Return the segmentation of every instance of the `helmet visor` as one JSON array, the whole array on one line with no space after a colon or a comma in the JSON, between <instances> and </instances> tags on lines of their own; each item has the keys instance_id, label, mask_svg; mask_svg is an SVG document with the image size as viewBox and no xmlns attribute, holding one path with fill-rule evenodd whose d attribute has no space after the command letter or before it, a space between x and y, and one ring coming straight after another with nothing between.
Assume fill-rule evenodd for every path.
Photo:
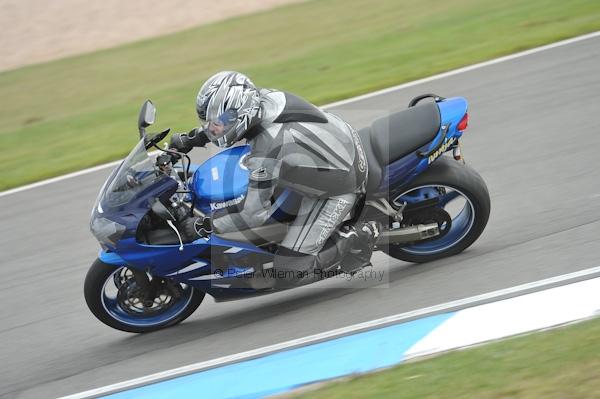
<instances>
[{"instance_id":1,"label":"helmet visor","mask_svg":"<svg viewBox=\"0 0 600 399\"><path fill-rule=\"evenodd\" d=\"M203 127L206 134L210 140L215 142L227 135L231 132L235 130L238 120L238 114L237 110L233 109L229 109L224 112L217 118L213 120L209 120L205 121Z\"/></svg>"}]
</instances>

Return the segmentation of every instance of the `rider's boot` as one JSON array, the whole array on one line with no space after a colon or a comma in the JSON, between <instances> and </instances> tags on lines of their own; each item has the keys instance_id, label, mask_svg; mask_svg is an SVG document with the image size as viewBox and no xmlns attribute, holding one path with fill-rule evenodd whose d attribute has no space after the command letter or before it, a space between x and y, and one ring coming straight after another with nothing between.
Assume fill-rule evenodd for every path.
<instances>
[{"instance_id":1,"label":"rider's boot","mask_svg":"<svg viewBox=\"0 0 600 399\"><path fill-rule=\"evenodd\" d=\"M340 262L341 270L349 274L354 274L363 268L371 265L370 261L375 244L380 232L380 223L374 221L362 222L354 226L345 225L338 234L342 237L348 238L349 247Z\"/></svg>"}]
</instances>

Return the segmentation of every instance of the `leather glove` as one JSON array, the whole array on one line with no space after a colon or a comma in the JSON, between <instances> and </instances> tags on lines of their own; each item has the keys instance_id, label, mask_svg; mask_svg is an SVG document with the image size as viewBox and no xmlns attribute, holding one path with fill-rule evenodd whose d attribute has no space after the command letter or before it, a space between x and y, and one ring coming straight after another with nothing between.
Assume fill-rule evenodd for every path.
<instances>
[{"instance_id":1,"label":"leather glove","mask_svg":"<svg viewBox=\"0 0 600 399\"><path fill-rule=\"evenodd\" d=\"M205 134L198 128L195 128L186 133L182 133L174 134L171 137L169 147L179 152L186 153L192 150L193 147L202 147L206 145L209 141Z\"/></svg>"}]
</instances>

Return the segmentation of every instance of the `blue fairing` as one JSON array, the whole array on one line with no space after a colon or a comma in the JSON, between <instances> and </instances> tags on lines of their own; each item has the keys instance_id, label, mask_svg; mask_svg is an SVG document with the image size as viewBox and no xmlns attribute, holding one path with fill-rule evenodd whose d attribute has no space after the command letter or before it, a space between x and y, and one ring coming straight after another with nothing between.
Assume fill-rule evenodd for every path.
<instances>
[{"instance_id":1,"label":"blue fairing","mask_svg":"<svg viewBox=\"0 0 600 399\"><path fill-rule=\"evenodd\" d=\"M378 192L396 191L407 185L417 176L426 170L429 166L438 157L421 157L417 155L417 150L390 164L385 168ZM438 146L443 135L442 129L443 125L448 127L448 131L444 140L445 144L456 141L462 136L462 132L457 130L457 125L466 113L468 104L464 98L460 97L453 97L437 103L440 112L441 122L440 129L432 142L420 148L418 151L428 152L434 149Z\"/></svg>"},{"instance_id":2,"label":"blue fairing","mask_svg":"<svg viewBox=\"0 0 600 399\"><path fill-rule=\"evenodd\" d=\"M249 272L249 268L237 266L235 262L254 253L266 262L272 261L273 254L250 243L225 240L215 235L184 244L181 249L179 244L150 245L139 242L135 236L140 221L148 212L154 200L176 190L177 184L173 178L157 176L155 181L130 194L128 190L138 188L136 184L122 186L122 191L115 190L119 199L127 195L128 202L110 207L104 195L100 196L98 204L95 206L92 220L98 223L97 232L108 231L105 239L101 241L106 249L100 252L99 260L117 267L124 266L146 271L156 276L164 276L200 288L216 297L223 298L234 298L241 292L247 293L248 287L224 289L212 284L222 283L224 285L231 283L222 281ZM248 170L242 165L243 157L251 150L247 145L226 149L195 169L192 187L195 199L195 205L204 207L208 212L212 211L211 206L218 205L223 201L244 197L248 184ZM283 190L277 196L272 206L271 221L281 221L293 213L299 204L302 197L288 190ZM147 168L151 163L142 152L139 145L133 157L137 161L126 167L119 167L120 171L128 170L126 175L114 174L104 187L108 187L113 179L120 178L125 182L124 176L133 175L131 170L141 164ZM216 274L210 257L219 253L227 254L231 264ZM113 231L111 226L117 226L119 232L114 237L108 234Z\"/></svg>"},{"instance_id":3,"label":"blue fairing","mask_svg":"<svg viewBox=\"0 0 600 399\"><path fill-rule=\"evenodd\" d=\"M120 240L117 251L120 255L128 264L137 268L150 270L154 274L163 276L175 272L182 267L186 266L192 259L202 253L208 246L207 241L202 239L184 244L183 250L179 251L179 244L169 245L150 245L138 243L134 238Z\"/></svg>"},{"instance_id":4,"label":"blue fairing","mask_svg":"<svg viewBox=\"0 0 600 399\"><path fill-rule=\"evenodd\" d=\"M169 245L154 245L142 244L136 241L135 238L123 239L119 241L117 249L119 256L117 257L111 252L100 254L112 264L128 264L137 268L150 270L154 274L163 276L172 273L189 264L193 258L202 259L202 255L206 250L206 263L210 265L211 248L221 247L225 250L233 248L239 251L233 254L240 256L251 252L259 254L269 254L269 253L249 243L237 242L222 239L215 235L207 239L199 239L183 245L183 249L181 251L179 244Z\"/></svg>"},{"instance_id":5,"label":"blue fairing","mask_svg":"<svg viewBox=\"0 0 600 399\"><path fill-rule=\"evenodd\" d=\"M225 201L230 201L231 205L241 202L246 194L248 183L249 173L247 168L242 164L243 160L250 150L248 144L227 149L217 154L206 161L196 169L192 179L192 189L196 195L196 199L195 206L202 210L203 212L208 213L220 208L226 206Z\"/></svg>"},{"instance_id":6,"label":"blue fairing","mask_svg":"<svg viewBox=\"0 0 600 399\"><path fill-rule=\"evenodd\" d=\"M452 123L455 128L467 111L468 104L466 100L462 97L453 97L445 100L437 104L440 110L441 119L443 124ZM458 134L461 135L462 133Z\"/></svg>"},{"instance_id":7,"label":"blue fairing","mask_svg":"<svg viewBox=\"0 0 600 399\"><path fill-rule=\"evenodd\" d=\"M107 264L113 265L116 266L122 266L127 264L127 262L117 254L113 252L110 252L105 250L101 250L99 253L98 259Z\"/></svg>"}]
</instances>

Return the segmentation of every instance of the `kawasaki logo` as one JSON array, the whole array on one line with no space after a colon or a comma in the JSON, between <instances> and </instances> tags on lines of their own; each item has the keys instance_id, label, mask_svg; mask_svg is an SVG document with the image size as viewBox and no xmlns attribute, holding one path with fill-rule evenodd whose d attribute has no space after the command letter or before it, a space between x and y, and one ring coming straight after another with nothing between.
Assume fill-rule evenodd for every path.
<instances>
[{"instance_id":1,"label":"kawasaki logo","mask_svg":"<svg viewBox=\"0 0 600 399\"><path fill-rule=\"evenodd\" d=\"M213 211L225 208L231 206L239 204L245 197L244 193L238 197L222 202L214 202L210 203L211 212L212 211Z\"/></svg>"}]
</instances>

